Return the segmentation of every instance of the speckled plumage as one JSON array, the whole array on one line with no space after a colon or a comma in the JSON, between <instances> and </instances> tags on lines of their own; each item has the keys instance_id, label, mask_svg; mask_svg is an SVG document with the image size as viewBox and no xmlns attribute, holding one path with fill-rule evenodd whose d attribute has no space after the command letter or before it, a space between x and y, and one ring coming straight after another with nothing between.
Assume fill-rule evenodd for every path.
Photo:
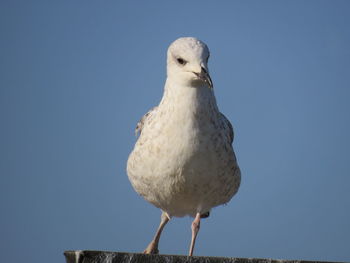
<instances>
[{"instance_id":1,"label":"speckled plumage","mask_svg":"<svg viewBox=\"0 0 350 263\"><path fill-rule=\"evenodd\" d=\"M233 138L233 129L226 117L218 110L207 65L209 50L204 43L194 38L180 38L171 45L168 50L167 67L167 78L163 97L159 105L148 112L139 122L136 130L140 135L132 152L129 157L127 165L127 172L134 189L148 201L165 212L168 217L196 216L196 214L204 214L214 207L229 202L240 186L240 172L232 146Z\"/></svg>"}]
</instances>

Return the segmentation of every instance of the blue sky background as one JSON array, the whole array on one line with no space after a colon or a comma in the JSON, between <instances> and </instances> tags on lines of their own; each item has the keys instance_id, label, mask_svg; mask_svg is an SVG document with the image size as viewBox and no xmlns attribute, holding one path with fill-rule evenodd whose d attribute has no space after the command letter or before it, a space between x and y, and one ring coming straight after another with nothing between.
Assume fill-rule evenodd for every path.
<instances>
[{"instance_id":1,"label":"blue sky background","mask_svg":"<svg viewBox=\"0 0 350 263\"><path fill-rule=\"evenodd\" d=\"M133 191L125 171L127 157L135 142L134 129L138 119L161 99L165 79L166 49L171 42L181 36L195 36L207 43L211 51L209 65L219 107L234 124L236 135L234 145L242 172L242 183L239 193L228 205L214 209L210 218L203 221L195 251L195 255L342 261L350 261L350 138L350 1L275 1L0 1L0 121L0 206L0 249L2 262L49 262L63 262L63 250L84 249L140 252L149 243L159 222L160 211L146 202ZM190 241L190 218L175 219L165 227L159 250L167 254L186 254Z\"/></svg>"}]
</instances>

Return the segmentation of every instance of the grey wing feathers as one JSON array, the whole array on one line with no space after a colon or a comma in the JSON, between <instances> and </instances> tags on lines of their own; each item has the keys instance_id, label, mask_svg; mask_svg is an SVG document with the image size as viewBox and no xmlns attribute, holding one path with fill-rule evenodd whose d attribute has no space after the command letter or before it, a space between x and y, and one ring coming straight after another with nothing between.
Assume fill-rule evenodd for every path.
<instances>
[{"instance_id":1,"label":"grey wing feathers","mask_svg":"<svg viewBox=\"0 0 350 263\"><path fill-rule=\"evenodd\" d=\"M234 134L233 127L229 120L226 118L224 114L220 113L225 126L226 126L225 129L227 130L229 139L230 139L230 143L232 144L234 138Z\"/></svg>"},{"instance_id":2,"label":"grey wing feathers","mask_svg":"<svg viewBox=\"0 0 350 263\"><path fill-rule=\"evenodd\" d=\"M138 136L140 134L141 134L143 126L144 126L144 124L151 115L152 117L152 115L157 109L157 107L154 107L146 113L140 120L137 124L135 131L135 135Z\"/></svg>"}]
</instances>

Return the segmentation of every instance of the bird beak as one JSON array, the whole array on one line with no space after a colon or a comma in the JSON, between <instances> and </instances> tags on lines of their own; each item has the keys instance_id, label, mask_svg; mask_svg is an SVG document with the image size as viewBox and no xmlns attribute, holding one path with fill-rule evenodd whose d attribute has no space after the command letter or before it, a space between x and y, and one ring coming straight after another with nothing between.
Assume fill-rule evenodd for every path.
<instances>
[{"instance_id":1,"label":"bird beak","mask_svg":"<svg viewBox=\"0 0 350 263\"><path fill-rule=\"evenodd\" d=\"M205 68L205 67L202 66L201 69L200 73L194 72L196 75L206 83L207 83L208 87L211 89L213 89L213 85L212 81L208 72Z\"/></svg>"},{"instance_id":2,"label":"bird beak","mask_svg":"<svg viewBox=\"0 0 350 263\"><path fill-rule=\"evenodd\" d=\"M213 89L213 84L209 74L206 69L202 67L202 76L203 80L207 83L210 89Z\"/></svg>"}]
</instances>

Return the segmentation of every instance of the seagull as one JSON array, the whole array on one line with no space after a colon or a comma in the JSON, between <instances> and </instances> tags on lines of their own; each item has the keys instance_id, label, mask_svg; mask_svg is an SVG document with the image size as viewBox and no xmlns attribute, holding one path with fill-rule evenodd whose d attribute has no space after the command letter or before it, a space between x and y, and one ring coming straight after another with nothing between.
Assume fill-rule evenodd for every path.
<instances>
[{"instance_id":1,"label":"seagull","mask_svg":"<svg viewBox=\"0 0 350 263\"><path fill-rule=\"evenodd\" d=\"M197 235L199 231L201 218L208 217L212 208L229 202L237 192L241 182L241 174L232 145L234 136L232 124L218 109L208 68L209 50L205 43L193 37L184 37L176 40L169 47L167 53L167 78L165 84L164 93L159 105L155 107L145 114L138 123L135 131L139 136L134 148L127 161L127 171L128 177L135 191L152 204L162 210L160 224L153 239L144 251L145 254L159 254L158 246L162 230L172 217L180 217L189 216L194 218L191 225L192 235L189 252L189 256L193 255Z\"/></svg>"}]
</instances>

